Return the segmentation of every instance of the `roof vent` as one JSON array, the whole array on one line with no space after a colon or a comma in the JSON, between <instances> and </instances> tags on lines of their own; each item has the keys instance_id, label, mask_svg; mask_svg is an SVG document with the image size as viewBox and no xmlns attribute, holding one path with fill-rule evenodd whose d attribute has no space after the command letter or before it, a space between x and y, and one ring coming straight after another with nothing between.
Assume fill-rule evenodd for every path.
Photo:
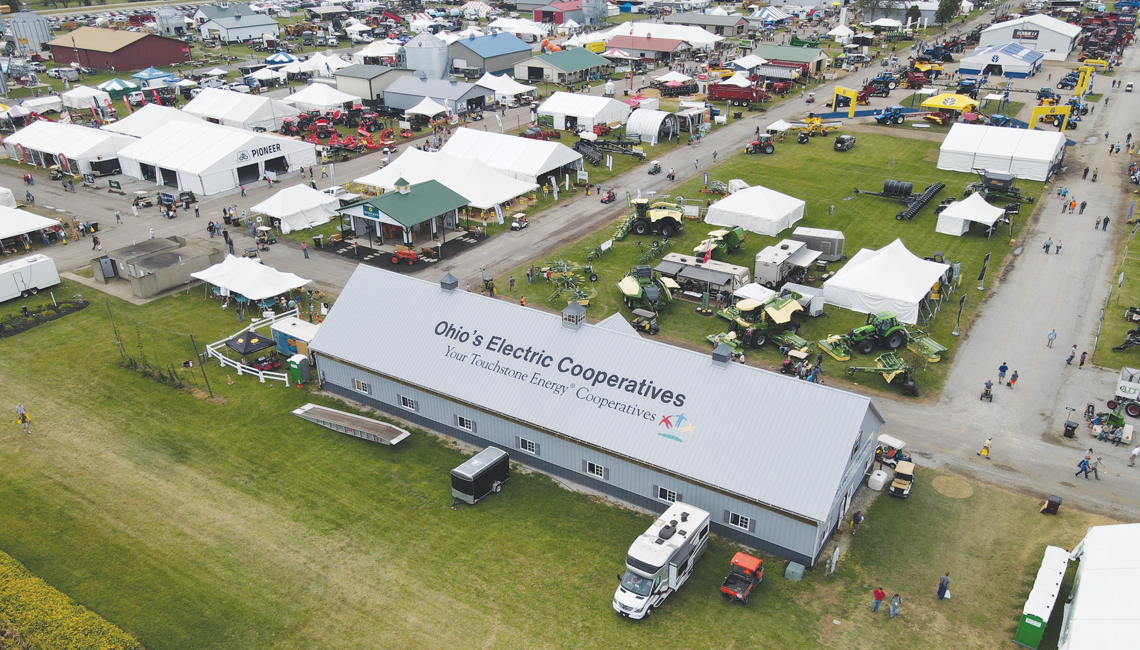
<instances>
[{"instance_id":1,"label":"roof vent","mask_svg":"<svg viewBox=\"0 0 1140 650\"><path fill-rule=\"evenodd\" d=\"M681 522L687 522L689 515L690 514L686 512L682 512L680 516L681 518Z\"/></svg>"},{"instance_id":2,"label":"roof vent","mask_svg":"<svg viewBox=\"0 0 1140 650\"><path fill-rule=\"evenodd\" d=\"M658 536L660 540L667 540L671 538L676 532L675 522L671 522L671 523L664 526L660 529Z\"/></svg>"},{"instance_id":3,"label":"roof vent","mask_svg":"<svg viewBox=\"0 0 1140 650\"><path fill-rule=\"evenodd\" d=\"M788 244L784 243L786 244L781 244L780 247L781 250L786 250L789 248L789 244Z\"/></svg>"},{"instance_id":4,"label":"roof vent","mask_svg":"<svg viewBox=\"0 0 1140 650\"><path fill-rule=\"evenodd\" d=\"M719 367L727 367L733 356L733 351L723 342L717 345L712 354L713 365Z\"/></svg>"},{"instance_id":5,"label":"roof vent","mask_svg":"<svg viewBox=\"0 0 1140 650\"><path fill-rule=\"evenodd\" d=\"M585 322L586 314L586 308L577 301L570 301L567 306L562 311L562 326L571 329L578 330L581 324Z\"/></svg>"},{"instance_id":6,"label":"roof vent","mask_svg":"<svg viewBox=\"0 0 1140 650\"><path fill-rule=\"evenodd\" d=\"M395 188L398 193L406 195L410 192L410 183L402 177L399 177L395 183Z\"/></svg>"},{"instance_id":7,"label":"roof vent","mask_svg":"<svg viewBox=\"0 0 1140 650\"><path fill-rule=\"evenodd\" d=\"M457 84L457 79L455 75L449 75L448 80L452 85Z\"/></svg>"},{"instance_id":8,"label":"roof vent","mask_svg":"<svg viewBox=\"0 0 1140 650\"><path fill-rule=\"evenodd\" d=\"M456 290L458 286L458 279L448 272L440 281L441 290L445 293L450 293Z\"/></svg>"}]
</instances>

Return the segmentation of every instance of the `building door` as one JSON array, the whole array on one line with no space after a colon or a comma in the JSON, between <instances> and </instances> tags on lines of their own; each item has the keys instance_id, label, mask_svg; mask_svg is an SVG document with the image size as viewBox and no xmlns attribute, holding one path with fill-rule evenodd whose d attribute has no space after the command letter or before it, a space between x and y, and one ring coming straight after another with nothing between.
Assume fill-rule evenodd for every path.
<instances>
[{"instance_id":1,"label":"building door","mask_svg":"<svg viewBox=\"0 0 1140 650\"><path fill-rule=\"evenodd\" d=\"M159 168L161 175L161 183L166 186L178 187L178 180L176 171L163 168Z\"/></svg>"},{"instance_id":2,"label":"building door","mask_svg":"<svg viewBox=\"0 0 1140 650\"><path fill-rule=\"evenodd\" d=\"M242 184L251 183L258 181L260 176L258 165L255 162L254 164L242 166L237 168L238 181Z\"/></svg>"},{"instance_id":3,"label":"building door","mask_svg":"<svg viewBox=\"0 0 1140 650\"><path fill-rule=\"evenodd\" d=\"M265 161L264 164L265 171L280 174L288 173L288 162L284 156L281 156Z\"/></svg>"},{"instance_id":4,"label":"building door","mask_svg":"<svg viewBox=\"0 0 1140 650\"><path fill-rule=\"evenodd\" d=\"M544 68L532 66L527 66L527 79L530 81L540 81L544 78L543 69Z\"/></svg>"},{"instance_id":5,"label":"building door","mask_svg":"<svg viewBox=\"0 0 1140 650\"><path fill-rule=\"evenodd\" d=\"M140 169L143 179L146 180L155 181L157 177L156 167L145 163L140 163Z\"/></svg>"}]
</instances>

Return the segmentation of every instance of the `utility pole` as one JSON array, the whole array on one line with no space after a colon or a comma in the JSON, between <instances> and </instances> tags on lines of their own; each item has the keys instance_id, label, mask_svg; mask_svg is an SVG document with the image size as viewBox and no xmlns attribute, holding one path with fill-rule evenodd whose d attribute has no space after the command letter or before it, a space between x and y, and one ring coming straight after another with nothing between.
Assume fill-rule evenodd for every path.
<instances>
[{"instance_id":1,"label":"utility pole","mask_svg":"<svg viewBox=\"0 0 1140 650\"><path fill-rule=\"evenodd\" d=\"M195 340L192 334L189 336L195 351L196 358L198 359L199 365L201 370L211 398L213 398L212 388L210 386L205 370L206 363L204 362L198 352Z\"/></svg>"}]
</instances>

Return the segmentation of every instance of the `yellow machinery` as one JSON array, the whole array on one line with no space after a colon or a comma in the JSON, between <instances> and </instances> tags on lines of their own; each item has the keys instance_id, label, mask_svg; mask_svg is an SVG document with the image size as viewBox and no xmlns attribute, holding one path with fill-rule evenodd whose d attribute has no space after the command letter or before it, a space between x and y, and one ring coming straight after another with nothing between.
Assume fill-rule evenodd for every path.
<instances>
[{"instance_id":1,"label":"yellow machinery","mask_svg":"<svg viewBox=\"0 0 1140 650\"><path fill-rule=\"evenodd\" d=\"M809 117L801 122L793 123L788 130L797 130L807 132L809 136L821 135L826 136L830 131L838 129L843 125L838 121L825 122L822 118L814 117Z\"/></svg>"},{"instance_id":2,"label":"yellow machinery","mask_svg":"<svg viewBox=\"0 0 1140 650\"><path fill-rule=\"evenodd\" d=\"M1029 122L1031 128L1040 121L1052 122L1055 126L1059 126L1062 133L1066 129L1071 110L1071 106L1048 106L1044 105L1035 107L1032 110Z\"/></svg>"},{"instance_id":3,"label":"yellow machinery","mask_svg":"<svg viewBox=\"0 0 1140 650\"><path fill-rule=\"evenodd\" d=\"M838 105L837 103L839 97L848 97L850 100L848 115L849 118L854 118L856 106L858 99L858 92L854 90L838 86L835 89L831 104L833 107Z\"/></svg>"}]
</instances>

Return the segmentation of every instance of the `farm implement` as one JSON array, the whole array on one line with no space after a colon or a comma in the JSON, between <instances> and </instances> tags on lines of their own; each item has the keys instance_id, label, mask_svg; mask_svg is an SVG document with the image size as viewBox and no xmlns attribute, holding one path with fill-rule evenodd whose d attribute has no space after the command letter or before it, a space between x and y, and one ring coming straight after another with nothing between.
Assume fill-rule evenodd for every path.
<instances>
[{"instance_id":1,"label":"farm implement","mask_svg":"<svg viewBox=\"0 0 1140 650\"><path fill-rule=\"evenodd\" d=\"M896 215L896 220L911 219L924 207L946 186L940 182L931 183L921 194L912 193L913 184L905 181L891 180L885 180L883 191L879 192L861 190L854 188L855 195L864 194L897 200L907 206L904 210Z\"/></svg>"},{"instance_id":2,"label":"farm implement","mask_svg":"<svg viewBox=\"0 0 1140 650\"><path fill-rule=\"evenodd\" d=\"M872 373L881 375L888 384L899 378L903 387L903 394L910 396L917 396L918 392L914 377L913 369L893 352L886 352L875 359L875 366L869 367L850 366L845 369L847 375L852 376L858 373Z\"/></svg>"}]
</instances>

